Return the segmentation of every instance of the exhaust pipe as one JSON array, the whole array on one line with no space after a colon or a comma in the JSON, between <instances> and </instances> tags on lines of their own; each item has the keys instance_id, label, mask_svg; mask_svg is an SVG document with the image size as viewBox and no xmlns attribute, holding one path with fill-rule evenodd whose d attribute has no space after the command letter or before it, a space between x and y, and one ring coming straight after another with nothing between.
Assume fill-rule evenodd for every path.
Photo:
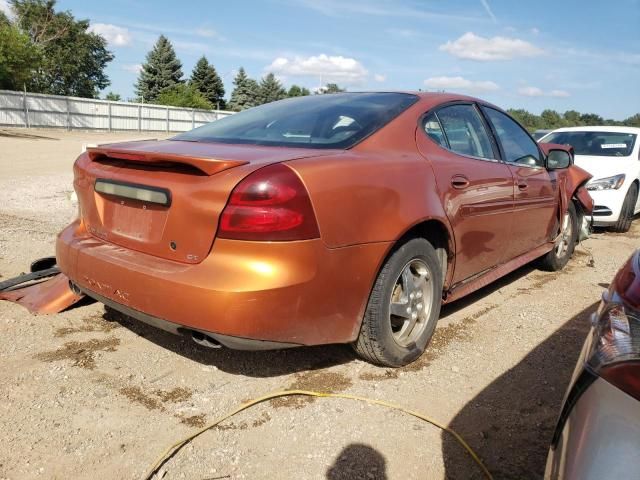
<instances>
[{"instance_id":1,"label":"exhaust pipe","mask_svg":"<svg viewBox=\"0 0 640 480\"><path fill-rule=\"evenodd\" d=\"M69 281L69 289L76 295L84 295L83 293L77 285L78 284L76 284L70 280Z\"/></svg>"},{"instance_id":2,"label":"exhaust pipe","mask_svg":"<svg viewBox=\"0 0 640 480\"><path fill-rule=\"evenodd\" d=\"M196 331L191 331L193 341L198 344L209 348L213 348L215 349L223 347L218 341L211 337L200 332Z\"/></svg>"}]
</instances>

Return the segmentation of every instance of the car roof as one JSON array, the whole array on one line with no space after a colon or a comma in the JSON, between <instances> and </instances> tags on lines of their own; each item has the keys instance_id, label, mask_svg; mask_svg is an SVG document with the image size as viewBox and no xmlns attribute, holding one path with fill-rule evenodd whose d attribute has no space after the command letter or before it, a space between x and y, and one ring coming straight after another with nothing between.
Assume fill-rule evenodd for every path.
<instances>
[{"instance_id":1,"label":"car roof","mask_svg":"<svg viewBox=\"0 0 640 480\"><path fill-rule=\"evenodd\" d=\"M447 100L455 98L462 100L479 101L485 103L490 103L478 98L452 92L430 92L406 90L364 90L358 91L354 90L354 91L341 92L332 94L333 95L360 93L397 93L415 95L423 99L438 100Z\"/></svg>"},{"instance_id":2,"label":"car roof","mask_svg":"<svg viewBox=\"0 0 640 480\"><path fill-rule=\"evenodd\" d=\"M430 108L436 107L441 104L458 101L467 102L477 102L501 111L505 110L498 106L480 98L452 92L431 92L404 90L381 90L379 91L363 91L343 92L346 93L399 93L414 95L419 97L423 106ZM333 95L339 95L342 93L337 93Z\"/></svg>"},{"instance_id":3,"label":"car roof","mask_svg":"<svg viewBox=\"0 0 640 480\"><path fill-rule=\"evenodd\" d=\"M576 127L567 127L559 128L552 131L555 132L563 132L582 131L586 132L593 131L602 132L621 133L625 133L640 134L640 128L633 127L617 126L580 126Z\"/></svg>"}]
</instances>

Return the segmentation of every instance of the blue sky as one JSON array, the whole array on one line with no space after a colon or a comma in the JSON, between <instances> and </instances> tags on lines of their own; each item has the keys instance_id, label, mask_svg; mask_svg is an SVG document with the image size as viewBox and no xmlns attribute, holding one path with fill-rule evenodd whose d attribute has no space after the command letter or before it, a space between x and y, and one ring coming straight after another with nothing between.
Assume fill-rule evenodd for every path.
<instances>
[{"instance_id":1,"label":"blue sky","mask_svg":"<svg viewBox=\"0 0 640 480\"><path fill-rule=\"evenodd\" d=\"M475 95L507 108L525 108L538 114L544 107L562 111L573 109L621 119L640 111L640 0L581 1L577 0L548 1L482 0L439 1L419 0L357 0L171 1L115 0L105 1L59 0L58 8L71 10L77 18L87 18L108 38L116 59L107 67L114 91L131 98L139 66L161 32L173 42L187 76L198 58L204 54L222 76L229 96L235 71L242 65L255 79L272 70L287 86L295 83L311 88L330 81L354 90L395 89L447 90Z\"/></svg>"}]
</instances>

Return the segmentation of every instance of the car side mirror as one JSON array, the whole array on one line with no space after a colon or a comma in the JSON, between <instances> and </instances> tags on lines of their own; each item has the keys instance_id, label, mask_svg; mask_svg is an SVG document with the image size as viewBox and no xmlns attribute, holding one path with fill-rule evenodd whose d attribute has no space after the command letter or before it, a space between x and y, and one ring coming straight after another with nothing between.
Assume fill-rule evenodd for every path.
<instances>
[{"instance_id":1,"label":"car side mirror","mask_svg":"<svg viewBox=\"0 0 640 480\"><path fill-rule=\"evenodd\" d=\"M567 168L571 165L572 161L571 155L568 151L564 150L557 149L553 149L548 152L546 162L546 168L549 170L553 170Z\"/></svg>"}]
</instances>

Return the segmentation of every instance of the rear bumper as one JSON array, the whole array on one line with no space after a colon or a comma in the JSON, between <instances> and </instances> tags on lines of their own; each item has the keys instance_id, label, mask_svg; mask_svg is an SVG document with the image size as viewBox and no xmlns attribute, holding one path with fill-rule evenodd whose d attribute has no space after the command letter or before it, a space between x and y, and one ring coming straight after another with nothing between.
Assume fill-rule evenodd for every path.
<instances>
[{"instance_id":1,"label":"rear bumper","mask_svg":"<svg viewBox=\"0 0 640 480\"><path fill-rule=\"evenodd\" d=\"M289 348L299 346L299 344L267 341L235 337L191 328L164 320L126 306L94 292L76 285L81 292L94 299L132 318L152 326L176 335L190 334L196 339L196 334L200 333L202 338L198 343L204 343L212 347L224 346L228 348L240 350L267 350Z\"/></svg>"},{"instance_id":2,"label":"rear bumper","mask_svg":"<svg viewBox=\"0 0 640 480\"><path fill-rule=\"evenodd\" d=\"M200 264L185 264L122 248L91 236L77 220L58 235L56 254L59 267L81 290L116 309L160 328L178 333L181 328L202 332L233 348L281 348L283 344L306 345L350 342L356 338L370 289L380 264L389 247L388 242L333 249L326 248L321 240L290 242L252 242L217 239L209 255ZM269 346L265 341L280 345Z\"/></svg>"}]
</instances>

